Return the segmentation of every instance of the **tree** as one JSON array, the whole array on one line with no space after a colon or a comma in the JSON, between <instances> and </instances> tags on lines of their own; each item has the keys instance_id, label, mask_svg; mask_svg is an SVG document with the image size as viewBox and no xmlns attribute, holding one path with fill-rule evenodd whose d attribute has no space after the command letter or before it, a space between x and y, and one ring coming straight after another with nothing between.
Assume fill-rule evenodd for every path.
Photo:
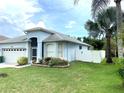
<instances>
[{"instance_id":1,"label":"tree","mask_svg":"<svg viewBox=\"0 0 124 93\"><path fill-rule=\"evenodd\" d=\"M120 29L122 32L122 34L120 34L120 38L122 38L123 42L123 47L124 45L124 24L123 22L121 29Z\"/></svg>"},{"instance_id":2,"label":"tree","mask_svg":"<svg viewBox=\"0 0 124 93\"><path fill-rule=\"evenodd\" d=\"M119 38L119 37L122 32L120 29L121 27L122 21L122 17L121 2L123 0L114 0L114 1L116 4L116 14L117 28L117 33L118 39L117 37L118 47L118 55L119 57L123 57L123 50L122 52L123 48L122 44L123 42L121 38ZM92 0L92 7L91 5L92 9L92 14L94 19L95 19L97 14L101 12L100 11L104 9L110 2L111 1L113 0ZM80 0L74 0L74 4L77 4L79 1Z\"/></svg>"},{"instance_id":3,"label":"tree","mask_svg":"<svg viewBox=\"0 0 124 93\"><path fill-rule=\"evenodd\" d=\"M98 23L91 20L88 20L85 25L85 28L88 32L90 38L94 38L95 39L99 38L99 39L103 37L104 37L104 33L100 30Z\"/></svg>"},{"instance_id":4,"label":"tree","mask_svg":"<svg viewBox=\"0 0 124 93\"><path fill-rule=\"evenodd\" d=\"M86 22L85 27L89 32L95 31L93 32L98 34L96 35L98 36L102 34L104 34L106 39L106 53L107 63L112 63L111 53L112 55L111 50L111 40L112 36L115 34L116 28L115 30L116 26L116 18L115 13L116 11L114 7L110 7L110 8L104 10L97 14L96 17L95 21Z\"/></svg>"},{"instance_id":5,"label":"tree","mask_svg":"<svg viewBox=\"0 0 124 93\"><path fill-rule=\"evenodd\" d=\"M84 42L88 44L92 45L95 50L102 50L104 46L104 40L101 39L101 40L88 37L84 37L83 39L83 43Z\"/></svg>"}]
</instances>

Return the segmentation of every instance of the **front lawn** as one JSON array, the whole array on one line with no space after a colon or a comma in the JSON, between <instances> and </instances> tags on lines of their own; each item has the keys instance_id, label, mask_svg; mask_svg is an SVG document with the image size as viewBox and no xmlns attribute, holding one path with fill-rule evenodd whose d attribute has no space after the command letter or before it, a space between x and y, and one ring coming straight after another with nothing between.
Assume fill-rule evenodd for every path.
<instances>
[{"instance_id":1,"label":"front lawn","mask_svg":"<svg viewBox=\"0 0 124 93\"><path fill-rule=\"evenodd\" d=\"M0 93L124 93L124 88L122 88L121 84L121 80L117 72L119 66L115 65L107 65L88 63L84 63L76 62L71 64L71 67L67 68L53 68L35 67L30 67L18 69L12 68L8 68L0 69L0 72L7 73L8 75L8 77L4 78L0 78Z\"/></svg>"}]
</instances>

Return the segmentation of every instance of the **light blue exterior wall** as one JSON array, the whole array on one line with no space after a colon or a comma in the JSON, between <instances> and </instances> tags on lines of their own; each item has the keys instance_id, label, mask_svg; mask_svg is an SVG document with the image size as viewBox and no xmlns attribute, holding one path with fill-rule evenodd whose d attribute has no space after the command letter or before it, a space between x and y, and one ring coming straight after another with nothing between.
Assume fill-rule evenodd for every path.
<instances>
[{"instance_id":1,"label":"light blue exterior wall","mask_svg":"<svg viewBox=\"0 0 124 93\"><path fill-rule=\"evenodd\" d=\"M57 57L60 58L59 57L58 49L59 51L58 46L60 44L64 45L63 46L63 51L62 49L63 57L60 57L61 58L62 58L66 60L71 61L76 60L76 51L79 51L79 48L80 45L75 43L60 41L58 42L53 42L45 43L44 46L44 57L47 57L47 53L46 55L47 51L47 44L52 44L53 45L53 49L54 53L52 57ZM82 49L80 51L83 51L88 50L88 46L81 45L82 47Z\"/></svg>"},{"instance_id":2,"label":"light blue exterior wall","mask_svg":"<svg viewBox=\"0 0 124 93\"><path fill-rule=\"evenodd\" d=\"M80 45L75 43L63 41L59 41L57 42L50 42L44 43L44 57L47 57L47 47L46 49L47 44L51 44L54 46L52 46L54 53L53 57L59 57L59 51L58 53L59 44L62 44L63 45L62 52L63 57L60 58L62 58L69 61L76 60L76 51L79 51L79 48ZM37 50L37 60L40 59L42 59L42 46L43 48L42 44L43 40L47 38L47 37L51 35L50 33L39 31L30 31L32 32L27 32L26 35L27 35L27 39L30 40L30 38L34 38L33 37L37 38L37 45L38 43ZM10 47L16 48L14 47L19 48L26 48L26 55L24 56L27 56L30 63L31 61L31 49L30 42L25 42L23 43L18 43L6 44L2 44L0 45L0 49L3 48L10 48L8 47L12 48ZM80 51L83 51L88 50L88 46L82 45L82 49Z\"/></svg>"},{"instance_id":3,"label":"light blue exterior wall","mask_svg":"<svg viewBox=\"0 0 124 93\"><path fill-rule=\"evenodd\" d=\"M58 43L56 42L46 42L48 43L44 43L44 57L48 57L47 54L47 46L48 44L52 44L52 49L54 53L51 57L58 57Z\"/></svg>"},{"instance_id":4,"label":"light blue exterior wall","mask_svg":"<svg viewBox=\"0 0 124 93\"><path fill-rule=\"evenodd\" d=\"M76 51L80 50L79 49L80 44L79 46L79 44L68 42L64 42L64 51L63 49L64 53L63 56L64 54L64 59L65 59L69 61L77 60L76 59ZM88 50L88 46L81 45L82 46L82 49L79 51L83 51Z\"/></svg>"},{"instance_id":5,"label":"light blue exterior wall","mask_svg":"<svg viewBox=\"0 0 124 93\"><path fill-rule=\"evenodd\" d=\"M38 43L37 50L37 60L42 59L42 44L43 40L49 36L51 34L49 33L48 33L40 31L33 31L35 32L31 31L33 32L27 32L27 36L28 40L31 38L35 37L36 39L37 37L37 45ZM29 54L32 54L30 52L29 50ZM31 60L31 58L28 59Z\"/></svg>"}]
</instances>

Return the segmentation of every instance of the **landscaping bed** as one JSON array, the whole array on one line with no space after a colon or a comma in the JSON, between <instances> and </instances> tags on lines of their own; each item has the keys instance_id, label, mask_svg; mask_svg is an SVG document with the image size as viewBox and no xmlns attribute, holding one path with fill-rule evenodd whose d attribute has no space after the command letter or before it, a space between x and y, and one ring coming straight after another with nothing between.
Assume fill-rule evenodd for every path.
<instances>
[{"instance_id":1,"label":"landscaping bed","mask_svg":"<svg viewBox=\"0 0 124 93\"><path fill-rule=\"evenodd\" d=\"M39 60L39 63L33 63L32 66L46 67L52 67L65 68L70 66L69 62L63 59L50 57L46 57L48 58L44 58L43 60Z\"/></svg>"},{"instance_id":2,"label":"landscaping bed","mask_svg":"<svg viewBox=\"0 0 124 93\"><path fill-rule=\"evenodd\" d=\"M32 64L32 66L45 67L49 67L51 66L47 65L36 63L38 64L34 63L36 64ZM70 66L70 64L66 65L63 66L61 65L52 66L52 67L59 68L66 68Z\"/></svg>"}]
</instances>

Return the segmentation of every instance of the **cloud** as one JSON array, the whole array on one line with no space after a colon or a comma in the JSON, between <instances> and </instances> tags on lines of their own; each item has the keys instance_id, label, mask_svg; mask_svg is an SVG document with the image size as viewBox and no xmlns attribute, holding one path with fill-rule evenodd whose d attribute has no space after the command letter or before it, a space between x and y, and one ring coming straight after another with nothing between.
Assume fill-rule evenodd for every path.
<instances>
[{"instance_id":1,"label":"cloud","mask_svg":"<svg viewBox=\"0 0 124 93\"><path fill-rule=\"evenodd\" d=\"M44 22L42 21L40 21L36 24L33 23L29 21L30 22L26 22L28 23L26 27L26 29L34 28L35 27L39 27L46 28L46 26Z\"/></svg>"},{"instance_id":2,"label":"cloud","mask_svg":"<svg viewBox=\"0 0 124 93\"><path fill-rule=\"evenodd\" d=\"M73 26L77 23L74 21L69 21L67 25L66 24L65 28L69 28L69 29L73 28Z\"/></svg>"},{"instance_id":3,"label":"cloud","mask_svg":"<svg viewBox=\"0 0 124 93\"><path fill-rule=\"evenodd\" d=\"M18 0L20 1L16 0L0 0L0 23L5 26L5 25L7 26L8 24L8 30L11 25L11 28L13 28L18 31L20 31L21 34L22 32L22 31L26 29L29 25L31 25L36 24L32 21L31 17L35 16L35 14L40 12L44 12L44 9L42 9L38 2L38 0ZM6 29L6 28L0 27L0 29L4 29L2 30Z\"/></svg>"}]
</instances>

